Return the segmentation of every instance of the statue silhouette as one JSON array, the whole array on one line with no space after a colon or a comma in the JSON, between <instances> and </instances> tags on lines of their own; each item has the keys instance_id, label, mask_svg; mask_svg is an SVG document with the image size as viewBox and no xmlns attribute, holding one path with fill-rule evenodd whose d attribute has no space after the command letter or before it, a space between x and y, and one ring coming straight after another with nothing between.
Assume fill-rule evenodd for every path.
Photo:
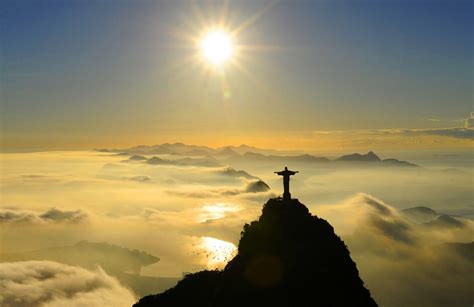
<instances>
[{"instance_id":1,"label":"statue silhouette","mask_svg":"<svg viewBox=\"0 0 474 307\"><path fill-rule=\"evenodd\" d=\"M299 172L298 171L294 171L288 170L288 169L285 165L285 169L283 171L275 172L273 173L279 174L277 175L283 176L283 184L284 188L283 199L285 200L289 200L291 199L291 195L289 191L289 188L290 176L294 175Z\"/></svg>"},{"instance_id":2,"label":"statue silhouette","mask_svg":"<svg viewBox=\"0 0 474 307\"><path fill-rule=\"evenodd\" d=\"M144 296L133 307L178 307L182 306L205 307L232 307L255 306L290 307L296 306L367 307L378 307L365 286L345 244L327 221L311 214L306 206L295 199L290 199L289 184L290 177L298 172L286 169L276 173L284 178L284 198L269 199L263 207L261 216L256 220L244 225L239 242L237 255L229 261L223 270L203 271L187 275L173 287L159 294Z\"/></svg>"},{"instance_id":3,"label":"statue silhouette","mask_svg":"<svg viewBox=\"0 0 474 307\"><path fill-rule=\"evenodd\" d=\"M378 307L362 280L346 245L334 232L333 227L325 220L311 214L306 206L296 199L286 200L279 198L269 200L263 207L261 216L256 220L244 225L238 247L238 254L221 270L203 271L187 275L174 287L159 294L144 296L133 307L179 307L183 306L204 307L229 307L260 306L283 307Z\"/></svg>"}]
</instances>

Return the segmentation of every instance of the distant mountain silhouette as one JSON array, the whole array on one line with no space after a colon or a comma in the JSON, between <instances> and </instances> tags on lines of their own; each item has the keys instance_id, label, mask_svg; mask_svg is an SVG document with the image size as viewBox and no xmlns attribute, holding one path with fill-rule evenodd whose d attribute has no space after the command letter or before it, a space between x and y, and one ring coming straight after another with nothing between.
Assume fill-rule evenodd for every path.
<instances>
[{"instance_id":1,"label":"distant mountain silhouette","mask_svg":"<svg viewBox=\"0 0 474 307\"><path fill-rule=\"evenodd\" d=\"M223 149L214 154L213 156L217 158L229 158L233 157L240 156L240 154L236 152L236 151L229 147L227 147Z\"/></svg>"},{"instance_id":2,"label":"distant mountain silhouette","mask_svg":"<svg viewBox=\"0 0 474 307\"><path fill-rule=\"evenodd\" d=\"M138 161L142 161L147 160L147 158L143 156L139 155L134 155L130 157L129 160Z\"/></svg>"},{"instance_id":3,"label":"distant mountain silhouette","mask_svg":"<svg viewBox=\"0 0 474 307\"><path fill-rule=\"evenodd\" d=\"M248 183L246 187L245 192L253 193L258 192L264 192L270 190L270 188L264 181L260 180L255 180L257 181L252 181Z\"/></svg>"},{"instance_id":4,"label":"distant mountain silhouette","mask_svg":"<svg viewBox=\"0 0 474 307\"><path fill-rule=\"evenodd\" d=\"M342 156L334 160L331 160L325 157L317 157L309 154L295 155L266 155L261 153L251 152L247 152L240 156L234 156L224 161L230 164L246 162L269 163L292 164L292 165L300 163L318 163L318 164L330 162L360 163L361 162L369 163L371 165L403 167L420 167L417 165L409 162L391 158L382 160L373 152L371 151L366 154L362 154L356 153Z\"/></svg>"},{"instance_id":5,"label":"distant mountain silhouette","mask_svg":"<svg viewBox=\"0 0 474 307\"><path fill-rule=\"evenodd\" d=\"M218 173L224 175L234 177L240 177L248 179L259 179L259 178L250 174L243 170L237 170L233 168L229 167L226 167L226 168L219 170Z\"/></svg>"},{"instance_id":6,"label":"distant mountain silhouette","mask_svg":"<svg viewBox=\"0 0 474 307\"><path fill-rule=\"evenodd\" d=\"M187 156L187 158L173 160L169 160L162 157L150 158L146 163L153 164L187 165L211 167L225 165L236 167L243 163L260 163L264 162L269 163L289 164L308 163L345 162L370 162L368 163L378 162L371 165L402 167L420 167L417 165L409 162L391 158L381 160L372 150L365 154L355 153L341 156L333 161L326 157L320 157L295 151L282 151L271 149L262 149L246 145L234 146L226 146L218 148L213 148L205 146L188 145L183 143L176 143L172 144L166 143L165 144L149 146L142 145L125 149L96 149L101 152L115 153L118 155L127 155L131 156L127 162L145 161L147 158L142 155L174 155ZM357 165L369 165L360 163Z\"/></svg>"},{"instance_id":7,"label":"distant mountain silhouette","mask_svg":"<svg viewBox=\"0 0 474 307\"><path fill-rule=\"evenodd\" d=\"M192 150L184 152L185 155L192 156L207 156L210 152L209 150L199 149L192 149Z\"/></svg>"},{"instance_id":8,"label":"distant mountain silhouette","mask_svg":"<svg viewBox=\"0 0 474 307\"><path fill-rule=\"evenodd\" d=\"M213 148L205 146L189 145L180 142L172 144L168 143L148 146L146 145L141 145L129 148L119 149L95 149L100 152L111 153L145 155L170 154L193 156L211 154L217 154L221 152L225 152L231 150L238 154L243 154L247 152L253 152L265 154L296 154L296 151L283 151L271 149L263 149L243 144L238 146L226 146L218 148Z\"/></svg>"},{"instance_id":9,"label":"distant mountain silhouette","mask_svg":"<svg viewBox=\"0 0 474 307\"><path fill-rule=\"evenodd\" d=\"M259 153L251 152L247 152L241 156L235 156L228 160L230 163L235 162L253 161L260 162L264 161L266 162L283 164L290 163L322 163L331 161L324 157L318 157L306 154L300 155L267 155Z\"/></svg>"},{"instance_id":10,"label":"distant mountain silhouette","mask_svg":"<svg viewBox=\"0 0 474 307\"><path fill-rule=\"evenodd\" d=\"M455 218L448 215L439 215L435 220L425 223L424 225L437 228L461 228L465 226L465 223Z\"/></svg>"},{"instance_id":11,"label":"distant mountain silhouette","mask_svg":"<svg viewBox=\"0 0 474 307\"><path fill-rule=\"evenodd\" d=\"M409 208L401 210L401 213L408 219L414 222L419 223L424 223L432 221L438 217L439 215L436 211L432 209L427 207L420 206L418 207Z\"/></svg>"},{"instance_id":12,"label":"distant mountain silhouette","mask_svg":"<svg viewBox=\"0 0 474 307\"><path fill-rule=\"evenodd\" d=\"M425 226L436 228L461 228L466 226L465 222L454 217L446 214L440 214L434 210L430 208L420 206L422 207L417 207L409 208L401 210L402 215L411 221L419 224Z\"/></svg>"},{"instance_id":13,"label":"distant mountain silhouette","mask_svg":"<svg viewBox=\"0 0 474 307\"><path fill-rule=\"evenodd\" d=\"M382 160L382 163L387 166L391 166L408 167L420 167L419 165L405 161L397 160L398 159L388 158L390 159L386 159Z\"/></svg>"},{"instance_id":14,"label":"distant mountain silhouette","mask_svg":"<svg viewBox=\"0 0 474 307\"><path fill-rule=\"evenodd\" d=\"M338 161L348 161L355 162L353 161L362 162L380 162L381 160L374 152L370 151L366 154L362 154L356 153L348 155L344 155L335 160Z\"/></svg>"},{"instance_id":15,"label":"distant mountain silhouette","mask_svg":"<svg viewBox=\"0 0 474 307\"><path fill-rule=\"evenodd\" d=\"M377 306L363 282L345 244L335 233L331 225L325 220L311 215L307 208L296 199L286 200L278 198L269 200L263 207L262 214L258 220L244 226L238 248L238 253L234 259L230 261L222 271L204 271L188 275L174 287L160 294L147 296L134 305L135 307L156 306L277 306Z\"/></svg>"},{"instance_id":16,"label":"distant mountain silhouette","mask_svg":"<svg viewBox=\"0 0 474 307\"><path fill-rule=\"evenodd\" d=\"M381 160L373 151L370 151L366 154L362 154L356 153L348 155L344 155L340 157L335 160L337 162L373 162L380 163L385 166L390 166L413 167L420 167L417 165L409 162L391 158Z\"/></svg>"}]
</instances>

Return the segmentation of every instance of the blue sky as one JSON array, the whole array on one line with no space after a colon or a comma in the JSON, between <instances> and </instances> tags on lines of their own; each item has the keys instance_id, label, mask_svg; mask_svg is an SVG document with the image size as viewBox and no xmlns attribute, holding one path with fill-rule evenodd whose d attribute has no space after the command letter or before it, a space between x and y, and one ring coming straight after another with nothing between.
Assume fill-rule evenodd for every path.
<instances>
[{"instance_id":1,"label":"blue sky","mask_svg":"<svg viewBox=\"0 0 474 307\"><path fill-rule=\"evenodd\" d=\"M195 53L193 44L181 35L194 35L202 29L195 7L204 15L204 23L212 25L221 14L222 2L214 1L28 1L2 1L0 42L2 130L4 147L10 144L51 142L52 138L89 139L91 144L133 135L139 140L182 139L183 135L207 135L210 139L217 130L220 137L241 139L253 135L304 131L406 128L435 128L459 126L473 108L473 5L472 1L277 1L235 38L238 44L260 48L241 53L240 64L246 72L230 68L226 70L224 82L222 75L204 72L197 64L185 61ZM270 3L259 1L229 1L226 23L231 28L237 26ZM230 98L222 95L223 84L232 94Z\"/></svg>"}]
</instances>

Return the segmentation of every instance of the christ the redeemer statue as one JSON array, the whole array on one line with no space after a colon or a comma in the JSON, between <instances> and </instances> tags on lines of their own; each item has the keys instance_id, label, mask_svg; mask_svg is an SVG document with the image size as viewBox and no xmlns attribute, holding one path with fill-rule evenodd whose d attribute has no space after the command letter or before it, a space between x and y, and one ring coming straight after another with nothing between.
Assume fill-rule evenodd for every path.
<instances>
[{"instance_id":1,"label":"christ the redeemer statue","mask_svg":"<svg viewBox=\"0 0 474 307\"><path fill-rule=\"evenodd\" d=\"M285 200L289 200L291 199L291 195L289 191L289 186L290 176L294 175L299 172L297 171L292 171L285 167L285 170L278 172L273 172L281 176L283 176L283 184L284 188L283 199Z\"/></svg>"}]
</instances>

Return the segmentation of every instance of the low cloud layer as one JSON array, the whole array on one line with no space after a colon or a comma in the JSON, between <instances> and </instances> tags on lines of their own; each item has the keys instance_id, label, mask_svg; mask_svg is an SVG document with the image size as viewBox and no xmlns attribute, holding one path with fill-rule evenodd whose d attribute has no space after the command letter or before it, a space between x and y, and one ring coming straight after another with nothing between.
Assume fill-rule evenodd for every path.
<instances>
[{"instance_id":1,"label":"low cloud layer","mask_svg":"<svg viewBox=\"0 0 474 307\"><path fill-rule=\"evenodd\" d=\"M466 221L465 227L454 229L439 228L435 229L410 222L393 207L374 197L361 193L342 204L318 208L318 215L326 218L335 226L336 232L340 234L348 245L352 256L361 272L362 278L369 288L380 306L469 306L472 302L472 285L474 281L474 264L472 259L459 252L459 245L464 250L472 249L469 239L474 229L472 221ZM464 244L456 245L446 244L455 240L464 240Z\"/></svg>"},{"instance_id":2,"label":"low cloud layer","mask_svg":"<svg viewBox=\"0 0 474 307\"><path fill-rule=\"evenodd\" d=\"M359 225L359 227L368 227L370 232L386 237L390 239L408 244L415 244L415 238L412 232L412 228L409 223L403 220L398 212L393 208L376 199L365 194L360 194L356 199L358 202L367 204L371 210L367 219L368 223Z\"/></svg>"},{"instance_id":3,"label":"low cloud layer","mask_svg":"<svg viewBox=\"0 0 474 307\"><path fill-rule=\"evenodd\" d=\"M372 136L383 136L387 137L392 136L407 136L416 137L429 135L438 136L442 136L463 139L474 139L474 130L471 124L473 119L471 117L470 119L466 119L464 127L439 128L425 129L391 129L369 130L350 131L314 132L315 135L331 135L335 136L340 135L346 135L352 137L359 137L364 136L368 138Z\"/></svg>"},{"instance_id":4,"label":"low cloud layer","mask_svg":"<svg viewBox=\"0 0 474 307\"><path fill-rule=\"evenodd\" d=\"M203 198L219 196L233 196L243 194L247 194L269 192L270 188L264 181L260 180L249 180L251 181L246 181L243 188L225 188L205 190L191 191L168 191L169 194L185 197L194 198Z\"/></svg>"},{"instance_id":5,"label":"low cloud layer","mask_svg":"<svg viewBox=\"0 0 474 307\"><path fill-rule=\"evenodd\" d=\"M40 212L22 210L4 209L0 209L0 223L77 223L86 221L89 217L87 213L81 210L68 211L64 211L56 208L52 208L42 213Z\"/></svg>"},{"instance_id":6,"label":"low cloud layer","mask_svg":"<svg viewBox=\"0 0 474 307\"><path fill-rule=\"evenodd\" d=\"M251 180L254 179L258 179L257 177L250 174L245 171L241 170L237 170L231 167L225 167L227 168L219 169L217 172L220 174L232 177L240 178L239 177Z\"/></svg>"},{"instance_id":7,"label":"low cloud layer","mask_svg":"<svg viewBox=\"0 0 474 307\"><path fill-rule=\"evenodd\" d=\"M93 271L49 261L27 261L23 262L0 263L0 305L6 307L18 307L37 306L48 307L71 306L87 306L91 307L98 306L131 306L136 299L130 291L122 286L117 280L109 276L100 269Z\"/></svg>"},{"instance_id":8,"label":"low cloud layer","mask_svg":"<svg viewBox=\"0 0 474 307\"><path fill-rule=\"evenodd\" d=\"M206 255L213 246L212 240L207 247L202 245L202 237L209 237L230 242L237 245L243 225L259 217L265 201L282 193L282 181L273 172L285 166L266 163L231 165L234 169L164 165L151 165L144 163L119 163L125 157L95 152L47 152L3 155L5 168L1 175L0 187L4 209L0 209L1 252L9 253L72 245L79 241L105 242L133 249L142 250L159 257L160 261L142 269L141 274L148 276L181 277L183 272L190 272L210 268ZM472 298L466 286L473 283L473 264L453 251L446 242L468 243L472 238L472 177L472 163L461 152L410 156L406 160L418 163L425 168L352 168L335 163L287 165L301 172L291 179L291 194L309 207L312 213L328 220L346 243L363 279L382 307L410 306L439 306L437 302L447 302L454 306L470 305L465 303ZM427 206L441 215L460 216L466 227L441 227L440 222L429 226L415 223L399 212L401 208ZM140 293L152 293L153 285L147 283ZM255 179L259 178L273 188L269 191ZM364 145L365 153L371 148ZM362 191L372 194L356 194ZM395 158L404 158L396 153Z\"/></svg>"},{"instance_id":9,"label":"low cloud layer","mask_svg":"<svg viewBox=\"0 0 474 307\"><path fill-rule=\"evenodd\" d=\"M450 137L456 138L467 139L474 139L474 130L471 125L472 123L472 119L468 119L466 122L465 128L452 128L430 129L423 129L411 130L403 129L405 130L400 130L402 134L409 135L434 135Z\"/></svg>"}]
</instances>

